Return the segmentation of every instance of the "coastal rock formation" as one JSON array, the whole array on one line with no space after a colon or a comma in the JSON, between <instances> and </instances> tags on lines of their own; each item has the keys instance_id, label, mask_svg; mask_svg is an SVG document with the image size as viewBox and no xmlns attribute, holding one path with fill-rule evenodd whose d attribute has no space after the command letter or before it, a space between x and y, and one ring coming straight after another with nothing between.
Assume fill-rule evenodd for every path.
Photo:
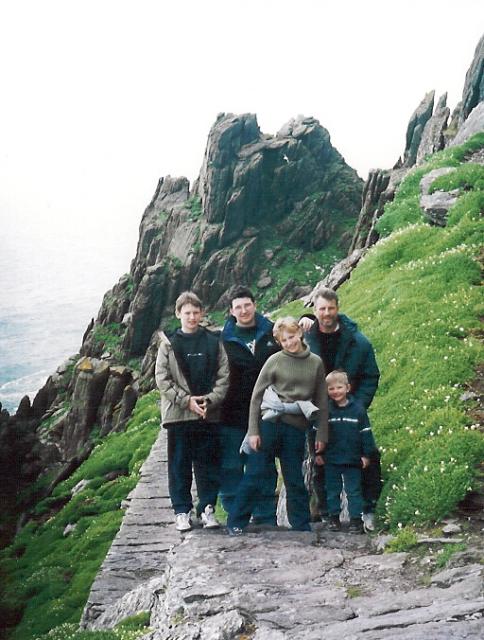
<instances>
[{"instance_id":1,"label":"coastal rock formation","mask_svg":"<svg viewBox=\"0 0 484 640\"><path fill-rule=\"evenodd\" d=\"M473 60L466 75L461 106L460 121L461 125L469 116L475 107L484 100L484 34L476 47Z\"/></svg>"},{"instance_id":2,"label":"coastal rock formation","mask_svg":"<svg viewBox=\"0 0 484 640\"><path fill-rule=\"evenodd\" d=\"M408 124L403 159L399 158L392 170L375 169L370 172L363 192L363 203L349 250L350 255L355 249L368 248L380 238L375 230L376 223L383 213L385 204L392 201L397 187L413 167L424 162L426 156L447 147L463 143L475 133L484 131L484 35L477 46L469 69L467 73L461 101L454 111L449 125L450 111L446 104L447 94L441 96L434 110L434 91L428 92L424 97L412 115ZM443 217L437 213L432 222L439 224L437 220ZM442 211L441 203L437 203L436 208ZM441 196L435 196L435 200L441 200Z\"/></svg>"},{"instance_id":3,"label":"coastal rock formation","mask_svg":"<svg viewBox=\"0 0 484 640\"><path fill-rule=\"evenodd\" d=\"M416 161L425 126L432 115L434 104L435 91L431 91L425 95L421 102L411 117L407 127L406 138L406 144L404 152L403 167L412 167Z\"/></svg>"},{"instance_id":4,"label":"coastal rock formation","mask_svg":"<svg viewBox=\"0 0 484 640\"><path fill-rule=\"evenodd\" d=\"M103 347L96 338L96 328L117 325L122 338L121 351L127 356L143 356L164 317L171 314L174 301L182 290L192 288L197 291L209 308L221 308L228 288L242 281L262 290L272 285L271 261L266 258L265 250L274 253L274 247L278 242L286 247L312 251L320 250L334 237L343 236L348 222L355 220L361 204L362 181L331 144L329 134L314 118L299 117L290 121L275 135L267 135L260 132L256 117L252 114L219 114L210 132L200 175L191 189L186 178L166 177L160 180L155 194L142 219L137 250L129 275L124 276L114 288L105 295L97 320L86 333L81 354L99 357Z\"/></svg>"},{"instance_id":5,"label":"coastal rock formation","mask_svg":"<svg viewBox=\"0 0 484 640\"><path fill-rule=\"evenodd\" d=\"M450 113L450 109L446 106L447 98L447 94L443 94L440 98L433 114L427 121L424 127L416 156L416 165L422 164L427 156L443 149L445 145L445 140L444 133L447 127L448 120Z\"/></svg>"}]
</instances>

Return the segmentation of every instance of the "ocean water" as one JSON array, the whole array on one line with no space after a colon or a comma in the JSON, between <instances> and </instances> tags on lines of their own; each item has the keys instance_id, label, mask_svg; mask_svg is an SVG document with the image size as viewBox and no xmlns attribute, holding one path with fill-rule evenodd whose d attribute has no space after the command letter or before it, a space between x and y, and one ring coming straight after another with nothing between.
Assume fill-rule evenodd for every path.
<instances>
[{"instance_id":1,"label":"ocean water","mask_svg":"<svg viewBox=\"0 0 484 640\"><path fill-rule=\"evenodd\" d=\"M50 374L71 355L79 351L84 332L91 319L97 315L103 296L129 268L130 260L134 255L137 237L130 225L116 230L115 236L99 224L96 228L88 228L65 221L50 225L40 221L33 224L1 224L0 245L0 403L12 414L25 394L32 399Z\"/></svg>"}]
</instances>

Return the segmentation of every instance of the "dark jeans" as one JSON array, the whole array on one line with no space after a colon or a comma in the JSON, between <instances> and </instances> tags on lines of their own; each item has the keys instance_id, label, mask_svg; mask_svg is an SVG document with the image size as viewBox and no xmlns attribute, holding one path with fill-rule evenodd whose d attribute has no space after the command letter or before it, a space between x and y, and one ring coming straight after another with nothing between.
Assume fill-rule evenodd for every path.
<instances>
[{"instance_id":1,"label":"dark jeans","mask_svg":"<svg viewBox=\"0 0 484 640\"><path fill-rule=\"evenodd\" d=\"M380 454L377 449L370 455L370 465L362 471L362 482L363 512L366 513L374 512L382 488L381 473ZM325 471L325 466L319 466L314 464L312 476L312 483L317 502L320 515L325 515L328 511L326 494ZM308 435L310 450L314 452L314 430L311 430Z\"/></svg>"},{"instance_id":2,"label":"dark jeans","mask_svg":"<svg viewBox=\"0 0 484 640\"><path fill-rule=\"evenodd\" d=\"M361 490L361 468L342 465L336 465L328 463L325 467L327 503L329 516L339 515L341 510L341 505L340 496L343 485L343 477L344 479L344 486L348 501L348 507L350 518L360 518L363 510L363 502Z\"/></svg>"},{"instance_id":3,"label":"dark jeans","mask_svg":"<svg viewBox=\"0 0 484 640\"><path fill-rule=\"evenodd\" d=\"M275 423L260 421L260 431L262 444L260 450L248 456L244 476L238 488L233 507L229 513L227 525L231 527L245 528L248 524L253 507L261 491L261 487L270 479L276 456L280 459L282 473L287 493L287 508L288 518L292 528L296 530L310 531L309 500L302 473L302 467L305 451L305 432L283 422Z\"/></svg>"},{"instance_id":4,"label":"dark jeans","mask_svg":"<svg viewBox=\"0 0 484 640\"><path fill-rule=\"evenodd\" d=\"M197 508L198 516L208 504L215 506L219 487L219 437L218 432L219 426L201 421L188 421L168 427L168 469L170 497L175 514L180 513L188 513L193 507L191 491L192 481L192 465L195 476L198 496L199 500Z\"/></svg>"},{"instance_id":5,"label":"dark jeans","mask_svg":"<svg viewBox=\"0 0 484 640\"><path fill-rule=\"evenodd\" d=\"M238 487L244 475L244 468L252 454L248 456L239 451L246 432L245 428L222 426L219 428L220 440L220 455L221 459L220 476L220 496L224 509L229 513L233 508ZM277 483L277 470L273 462L270 471L263 480L259 497L253 506L252 513L254 519L257 523L264 524L277 525L275 492Z\"/></svg>"}]
</instances>

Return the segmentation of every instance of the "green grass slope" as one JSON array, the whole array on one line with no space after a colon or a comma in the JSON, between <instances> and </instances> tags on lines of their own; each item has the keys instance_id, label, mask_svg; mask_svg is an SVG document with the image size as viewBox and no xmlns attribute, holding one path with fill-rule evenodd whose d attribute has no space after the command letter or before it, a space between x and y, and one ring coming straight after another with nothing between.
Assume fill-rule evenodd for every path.
<instances>
[{"instance_id":1,"label":"green grass slope","mask_svg":"<svg viewBox=\"0 0 484 640\"><path fill-rule=\"evenodd\" d=\"M0 575L4 586L1 601L0 617L3 625L12 626L22 618L9 637L13 640L32 640L60 625L64 625L54 638L88 638L88 634L73 635L73 624L79 621L93 581L121 523L123 512L121 502L137 484L140 468L158 434L160 417L157 392L151 392L139 400L125 432L109 434L93 451L91 455L70 478L58 485L51 496L37 504L33 520L17 536L13 544L2 552L0 559ZM130 639L134 631L121 628L105 637ZM72 498L71 490L80 480L88 480L89 484ZM113 480L106 479L106 474L113 471L123 473ZM63 535L67 524L76 525L70 535ZM104 637L97 633L93 638Z\"/></svg>"}]
</instances>

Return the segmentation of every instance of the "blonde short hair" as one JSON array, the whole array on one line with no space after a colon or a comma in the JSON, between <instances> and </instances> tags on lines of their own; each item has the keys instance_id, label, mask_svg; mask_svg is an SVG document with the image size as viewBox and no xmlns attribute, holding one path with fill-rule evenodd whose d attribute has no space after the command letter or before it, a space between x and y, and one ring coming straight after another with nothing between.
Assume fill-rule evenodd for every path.
<instances>
[{"instance_id":1,"label":"blonde short hair","mask_svg":"<svg viewBox=\"0 0 484 640\"><path fill-rule=\"evenodd\" d=\"M287 316L277 319L273 328L273 335L276 341L279 342L280 335L285 331L292 333L300 333L302 339L302 330L297 321L293 316Z\"/></svg>"},{"instance_id":2,"label":"blonde short hair","mask_svg":"<svg viewBox=\"0 0 484 640\"><path fill-rule=\"evenodd\" d=\"M200 299L194 292L190 291L185 291L180 294L176 300L175 305L175 312L179 313L184 305L190 304L200 309L204 308Z\"/></svg>"},{"instance_id":3,"label":"blonde short hair","mask_svg":"<svg viewBox=\"0 0 484 640\"><path fill-rule=\"evenodd\" d=\"M334 370L326 376L326 381L327 385L334 383L338 383L349 384L348 376L346 372L342 370Z\"/></svg>"}]
</instances>

